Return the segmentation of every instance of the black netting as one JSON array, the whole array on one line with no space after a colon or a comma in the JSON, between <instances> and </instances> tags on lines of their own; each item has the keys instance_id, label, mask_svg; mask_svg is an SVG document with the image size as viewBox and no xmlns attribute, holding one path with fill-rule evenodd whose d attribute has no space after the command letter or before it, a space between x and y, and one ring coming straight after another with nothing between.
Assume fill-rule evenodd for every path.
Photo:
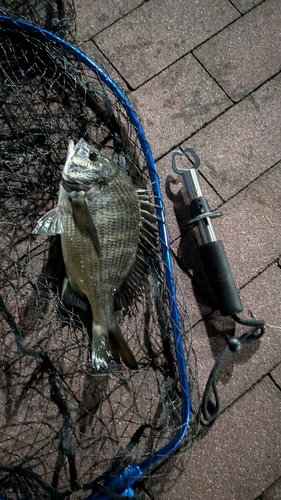
<instances>
[{"instance_id":1,"label":"black netting","mask_svg":"<svg viewBox=\"0 0 281 500\"><path fill-rule=\"evenodd\" d=\"M64 269L59 237L48 238L32 234L39 217L56 205L60 180L69 140L77 141L82 137L99 148L102 152L125 168L135 184L145 187L152 197L151 183L145 159L135 131L118 99L93 73L82 68L77 61L43 36L28 35L15 25L11 27L2 24L0 35L0 173L1 177L0 198L1 319L0 386L0 499L35 499L83 498L93 490L97 491L104 478L132 463L140 461L169 441L181 424L181 395L171 329L172 325L164 276L165 272L159 245L148 263L148 273L142 285L142 292L131 304L128 311L116 311L123 333L139 363L139 371L134 371L113 363L107 374L96 374L90 364L90 341L91 313L65 307L60 298ZM192 354L188 318L184 309L180 308L188 364L192 367ZM34 8L38 9L52 2L38 2ZM26 2L19 2L24 16Z\"/></svg>"},{"instance_id":2,"label":"black netting","mask_svg":"<svg viewBox=\"0 0 281 500\"><path fill-rule=\"evenodd\" d=\"M0 13L16 19L24 19L65 38L74 38L76 29L75 20L75 11L74 0L0 0Z\"/></svg>"}]
</instances>

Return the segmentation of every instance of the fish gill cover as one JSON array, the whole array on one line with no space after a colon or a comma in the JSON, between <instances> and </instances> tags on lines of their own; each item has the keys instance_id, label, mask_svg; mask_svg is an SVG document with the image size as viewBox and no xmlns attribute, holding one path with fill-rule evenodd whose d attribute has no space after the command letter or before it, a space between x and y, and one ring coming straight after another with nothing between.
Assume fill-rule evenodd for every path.
<instances>
[{"instance_id":1,"label":"fish gill cover","mask_svg":"<svg viewBox=\"0 0 281 500\"><path fill-rule=\"evenodd\" d=\"M172 323L159 236L155 238L154 251L146 254L146 271L143 275L140 290L121 307L116 300L115 313L123 334L138 363L138 370L131 370L122 364L112 362L107 372L96 373L91 364L91 308L66 306L61 294L65 272L59 236L50 237L33 234L38 219L57 205L59 187L70 139L76 143L83 138L125 170L137 189L144 189L149 199L153 200L151 181L144 154L135 130L118 98L100 79L98 75L85 69L75 58L50 41L26 32L15 24L11 26L2 24L0 36L0 173L1 177L0 198L1 319L0 388L0 498L11 500L36 498L41 499L84 498L92 492L99 491L104 479L129 465L145 459L172 439L181 423L182 398L172 332ZM23 17L60 34L73 34L73 3L49 2L13 2L2 2L0 14ZM196 370L191 341L191 331L183 300L178 290L178 304L190 383L196 387ZM193 409L195 414L198 407L195 390ZM156 233L158 224L152 219Z\"/></svg>"}]
</instances>

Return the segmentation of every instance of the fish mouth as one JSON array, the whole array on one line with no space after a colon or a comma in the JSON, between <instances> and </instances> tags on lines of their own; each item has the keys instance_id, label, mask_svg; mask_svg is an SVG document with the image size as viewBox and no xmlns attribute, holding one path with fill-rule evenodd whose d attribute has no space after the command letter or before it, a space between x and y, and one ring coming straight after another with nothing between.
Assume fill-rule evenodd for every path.
<instances>
[{"instance_id":1,"label":"fish mouth","mask_svg":"<svg viewBox=\"0 0 281 500\"><path fill-rule=\"evenodd\" d=\"M112 162L93 146L87 143L84 139L80 139L76 145L72 139L69 143L66 161L62 174L62 184L67 191L71 190L78 191L82 190L86 191L97 185L100 187L109 182L118 174L118 168L112 167Z\"/></svg>"},{"instance_id":2,"label":"fish mouth","mask_svg":"<svg viewBox=\"0 0 281 500\"><path fill-rule=\"evenodd\" d=\"M65 188L78 191L82 189L86 190L88 189L99 180L96 175L92 175L97 171L96 167L93 168L93 160L99 159L99 151L87 143L84 139L80 139L76 145L73 140L69 142L66 161L62 174L62 181Z\"/></svg>"},{"instance_id":3,"label":"fish mouth","mask_svg":"<svg viewBox=\"0 0 281 500\"><path fill-rule=\"evenodd\" d=\"M79 179L81 180L75 180L64 175L63 177L62 175L62 185L66 191L70 192L73 191L83 191L87 192L88 191L94 186L103 182L99 180L95 182L87 180Z\"/></svg>"}]
</instances>

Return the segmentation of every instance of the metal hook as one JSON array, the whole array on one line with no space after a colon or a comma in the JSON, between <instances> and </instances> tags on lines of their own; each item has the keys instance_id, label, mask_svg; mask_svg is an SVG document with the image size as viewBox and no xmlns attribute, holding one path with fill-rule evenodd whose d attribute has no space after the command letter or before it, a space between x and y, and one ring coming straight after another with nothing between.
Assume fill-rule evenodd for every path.
<instances>
[{"instance_id":1,"label":"metal hook","mask_svg":"<svg viewBox=\"0 0 281 500\"><path fill-rule=\"evenodd\" d=\"M212 241L216 241L216 237L211 222L211 218L217 217L221 215L219 212L212 212L206 199L203 197L197 175L197 171L200 165L200 160L198 156L191 147L187 147L184 151L175 151L172 155L172 167L174 172L182 176L186 187L187 193L190 199L190 210L192 218L187 224L192 224L197 223L202 239L204 244ZM192 167L183 169L177 167L176 162L177 156L187 156L188 152L193 157L194 163Z\"/></svg>"},{"instance_id":2,"label":"metal hook","mask_svg":"<svg viewBox=\"0 0 281 500\"><path fill-rule=\"evenodd\" d=\"M199 168L200 164L200 160L198 156L195 152L191 147L187 147L184 151L175 151L172 155L172 165L173 171L179 175L183 174L190 169L186 169L178 168L176 162L176 157L179 156L186 156L187 158L187 153L189 153L193 157L194 161L192 168L196 170Z\"/></svg>"}]
</instances>

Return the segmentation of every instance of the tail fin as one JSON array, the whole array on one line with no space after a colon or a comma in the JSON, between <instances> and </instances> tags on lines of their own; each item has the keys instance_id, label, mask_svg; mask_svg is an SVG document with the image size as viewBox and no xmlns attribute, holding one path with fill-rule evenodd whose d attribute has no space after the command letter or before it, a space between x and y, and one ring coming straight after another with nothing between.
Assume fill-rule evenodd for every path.
<instances>
[{"instance_id":1,"label":"tail fin","mask_svg":"<svg viewBox=\"0 0 281 500\"><path fill-rule=\"evenodd\" d=\"M113 356L114 360L118 362L121 357L126 366L132 369L137 370L138 366L137 362L132 352L124 338L119 325L116 320L113 325L109 330L109 338Z\"/></svg>"},{"instance_id":2,"label":"tail fin","mask_svg":"<svg viewBox=\"0 0 281 500\"><path fill-rule=\"evenodd\" d=\"M92 328L92 365L94 369L98 371L103 370L107 370L110 362L112 358L112 355L109 342L108 329L100 325L93 323Z\"/></svg>"},{"instance_id":3,"label":"tail fin","mask_svg":"<svg viewBox=\"0 0 281 500\"><path fill-rule=\"evenodd\" d=\"M117 363L120 362L120 357L127 366L132 369L138 369L137 363L133 354L123 336L121 330L117 321L109 328L93 323L92 328L92 365L94 369L98 371L103 370L107 370L111 359L114 359Z\"/></svg>"}]
</instances>

